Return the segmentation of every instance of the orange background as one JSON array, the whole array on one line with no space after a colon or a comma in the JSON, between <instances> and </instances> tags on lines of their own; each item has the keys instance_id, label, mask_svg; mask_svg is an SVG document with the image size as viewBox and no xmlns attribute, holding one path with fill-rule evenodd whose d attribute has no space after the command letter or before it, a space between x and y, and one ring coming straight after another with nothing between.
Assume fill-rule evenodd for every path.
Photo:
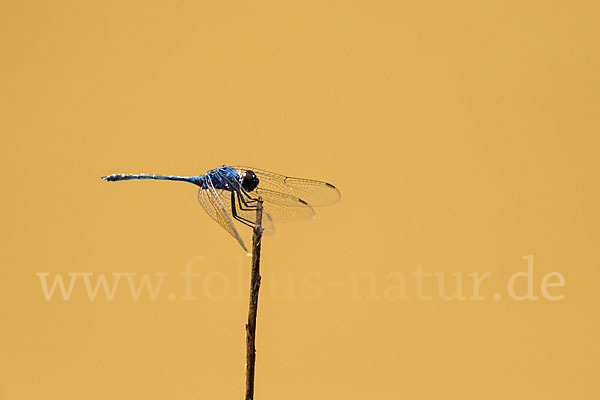
<instances>
[{"instance_id":1,"label":"orange background","mask_svg":"<svg viewBox=\"0 0 600 400\"><path fill-rule=\"evenodd\" d=\"M342 201L318 210L315 222L278 226L278 234L264 240L258 331L257 399L594 399L600 397L598 354L598 280L600 77L598 10L596 2L540 1L462 2L236 2L34 1L3 3L0 15L1 67L0 128L2 135L2 278L0 282L0 397L8 399L242 399L249 260L235 241L203 213L191 184L165 182L101 182L101 174L147 172L195 175L225 163L253 165L286 174L326 180L341 188ZM68 302L57 296L46 302L37 273L66 274L70 272L111 273L168 274L155 302L144 293L134 302L123 280L111 302L101 293L91 302L79 280ZM424 271L445 274L450 294L453 273L490 272L480 291L486 300L443 301L436 293L434 278L423 289L434 298L419 302L411 276L420 264ZM535 301L508 298L505 284L513 273L526 270L529 254L534 256ZM548 272L561 272L566 284L548 291L565 299L551 302L540 295L540 280ZM183 271L193 262L195 301L184 300ZM406 300L393 299L390 294L394 273L406 276ZM353 272L368 274L353 284Z\"/></svg>"}]
</instances>

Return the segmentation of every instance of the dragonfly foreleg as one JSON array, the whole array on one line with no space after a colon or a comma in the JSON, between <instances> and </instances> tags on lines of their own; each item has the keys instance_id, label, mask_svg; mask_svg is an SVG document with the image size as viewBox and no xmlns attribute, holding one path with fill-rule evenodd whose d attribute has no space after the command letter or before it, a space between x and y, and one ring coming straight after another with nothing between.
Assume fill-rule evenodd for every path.
<instances>
[{"instance_id":1,"label":"dragonfly foreleg","mask_svg":"<svg viewBox=\"0 0 600 400\"><path fill-rule=\"evenodd\" d=\"M238 203L240 208L241 209L245 211L254 210L258 207L257 206L256 204L250 204L252 203L256 203L257 199L252 198L248 193L247 191L240 187L237 192Z\"/></svg>"},{"instance_id":2,"label":"dragonfly foreleg","mask_svg":"<svg viewBox=\"0 0 600 400\"><path fill-rule=\"evenodd\" d=\"M251 203L256 203L258 200L250 195L244 188L240 186L239 189L240 190L242 195L246 197L244 204Z\"/></svg>"},{"instance_id":3,"label":"dragonfly foreleg","mask_svg":"<svg viewBox=\"0 0 600 400\"><path fill-rule=\"evenodd\" d=\"M236 192L232 191L231 194L231 212L234 219L249 227L254 228L254 223L251 221L238 215L237 212L236 208L235 197L238 197L238 203L240 202L239 198L240 198L240 195L236 196ZM247 211L242 208L241 203L240 204L240 210L245 211Z\"/></svg>"}]
</instances>

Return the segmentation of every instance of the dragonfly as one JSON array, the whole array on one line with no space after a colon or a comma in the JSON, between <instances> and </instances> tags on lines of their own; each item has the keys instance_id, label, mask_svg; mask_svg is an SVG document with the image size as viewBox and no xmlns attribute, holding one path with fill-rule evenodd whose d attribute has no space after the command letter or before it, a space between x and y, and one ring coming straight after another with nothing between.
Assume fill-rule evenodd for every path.
<instances>
[{"instance_id":1,"label":"dragonfly","mask_svg":"<svg viewBox=\"0 0 600 400\"><path fill-rule=\"evenodd\" d=\"M179 181L191 183L199 187L198 194L199 202L208 215L232 236L247 253L247 248L235 224L254 228L254 219L259 197L263 203L263 217L262 226L266 235L273 234L275 230L275 222L295 222L315 218L314 207L330 205L340 200L341 196L340 191L332 184L321 181L287 176L252 167L223 165L205 173L204 175L186 176L151 174L112 174L101 177L106 181L120 181L144 179Z\"/></svg>"}]
</instances>

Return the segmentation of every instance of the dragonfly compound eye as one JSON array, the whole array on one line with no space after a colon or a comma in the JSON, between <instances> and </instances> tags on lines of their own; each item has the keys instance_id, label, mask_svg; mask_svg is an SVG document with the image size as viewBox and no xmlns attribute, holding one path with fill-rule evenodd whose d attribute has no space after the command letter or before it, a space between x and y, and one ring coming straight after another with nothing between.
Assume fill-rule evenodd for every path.
<instances>
[{"instance_id":1,"label":"dragonfly compound eye","mask_svg":"<svg viewBox=\"0 0 600 400\"><path fill-rule=\"evenodd\" d=\"M257 176L253 171L249 170L242 172L240 179L240 182L243 189L249 192L253 191L257 186L259 184L259 180Z\"/></svg>"}]
</instances>

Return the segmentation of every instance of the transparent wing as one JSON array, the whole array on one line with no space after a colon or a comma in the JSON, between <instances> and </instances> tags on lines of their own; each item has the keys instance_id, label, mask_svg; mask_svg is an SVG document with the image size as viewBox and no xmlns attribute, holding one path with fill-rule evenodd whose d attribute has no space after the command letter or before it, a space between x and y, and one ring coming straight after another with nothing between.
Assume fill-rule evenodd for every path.
<instances>
[{"instance_id":1,"label":"transparent wing","mask_svg":"<svg viewBox=\"0 0 600 400\"><path fill-rule=\"evenodd\" d=\"M306 202L300 198L283 193L263 188L259 186L250 194L254 197L261 197L263 200L263 207L276 222L297 222L309 219L314 218L315 214L314 209Z\"/></svg>"},{"instance_id":2,"label":"transparent wing","mask_svg":"<svg viewBox=\"0 0 600 400\"><path fill-rule=\"evenodd\" d=\"M198 199L200 203L209 216L213 219L232 236L234 237L246 252L248 251L238 231L234 225L219 195L213 185L209 177L206 177L208 187L207 189L199 188Z\"/></svg>"},{"instance_id":3,"label":"transparent wing","mask_svg":"<svg viewBox=\"0 0 600 400\"><path fill-rule=\"evenodd\" d=\"M338 189L329 183L315 180L291 177L247 166L232 166L240 175L243 171L250 170L256 173L260 181L258 188L267 189L272 191L281 193L304 200L311 206L323 206L332 204L340 200L341 195Z\"/></svg>"},{"instance_id":4,"label":"transparent wing","mask_svg":"<svg viewBox=\"0 0 600 400\"><path fill-rule=\"evenodd\" d=\"M215 191L219 197L228 215L233 222L233 218L231 200L232 192L225 190L215 189ZM263 206L263 213L262 226L266 235L271 235L275 233L275 229L272 217L266 207L267 206ZM239 207L236 196L234 198L237 215L247 220L252 224L254 224L256 220L256 209L251 209L243 210Z\"/></svg>"}]
</instances>

